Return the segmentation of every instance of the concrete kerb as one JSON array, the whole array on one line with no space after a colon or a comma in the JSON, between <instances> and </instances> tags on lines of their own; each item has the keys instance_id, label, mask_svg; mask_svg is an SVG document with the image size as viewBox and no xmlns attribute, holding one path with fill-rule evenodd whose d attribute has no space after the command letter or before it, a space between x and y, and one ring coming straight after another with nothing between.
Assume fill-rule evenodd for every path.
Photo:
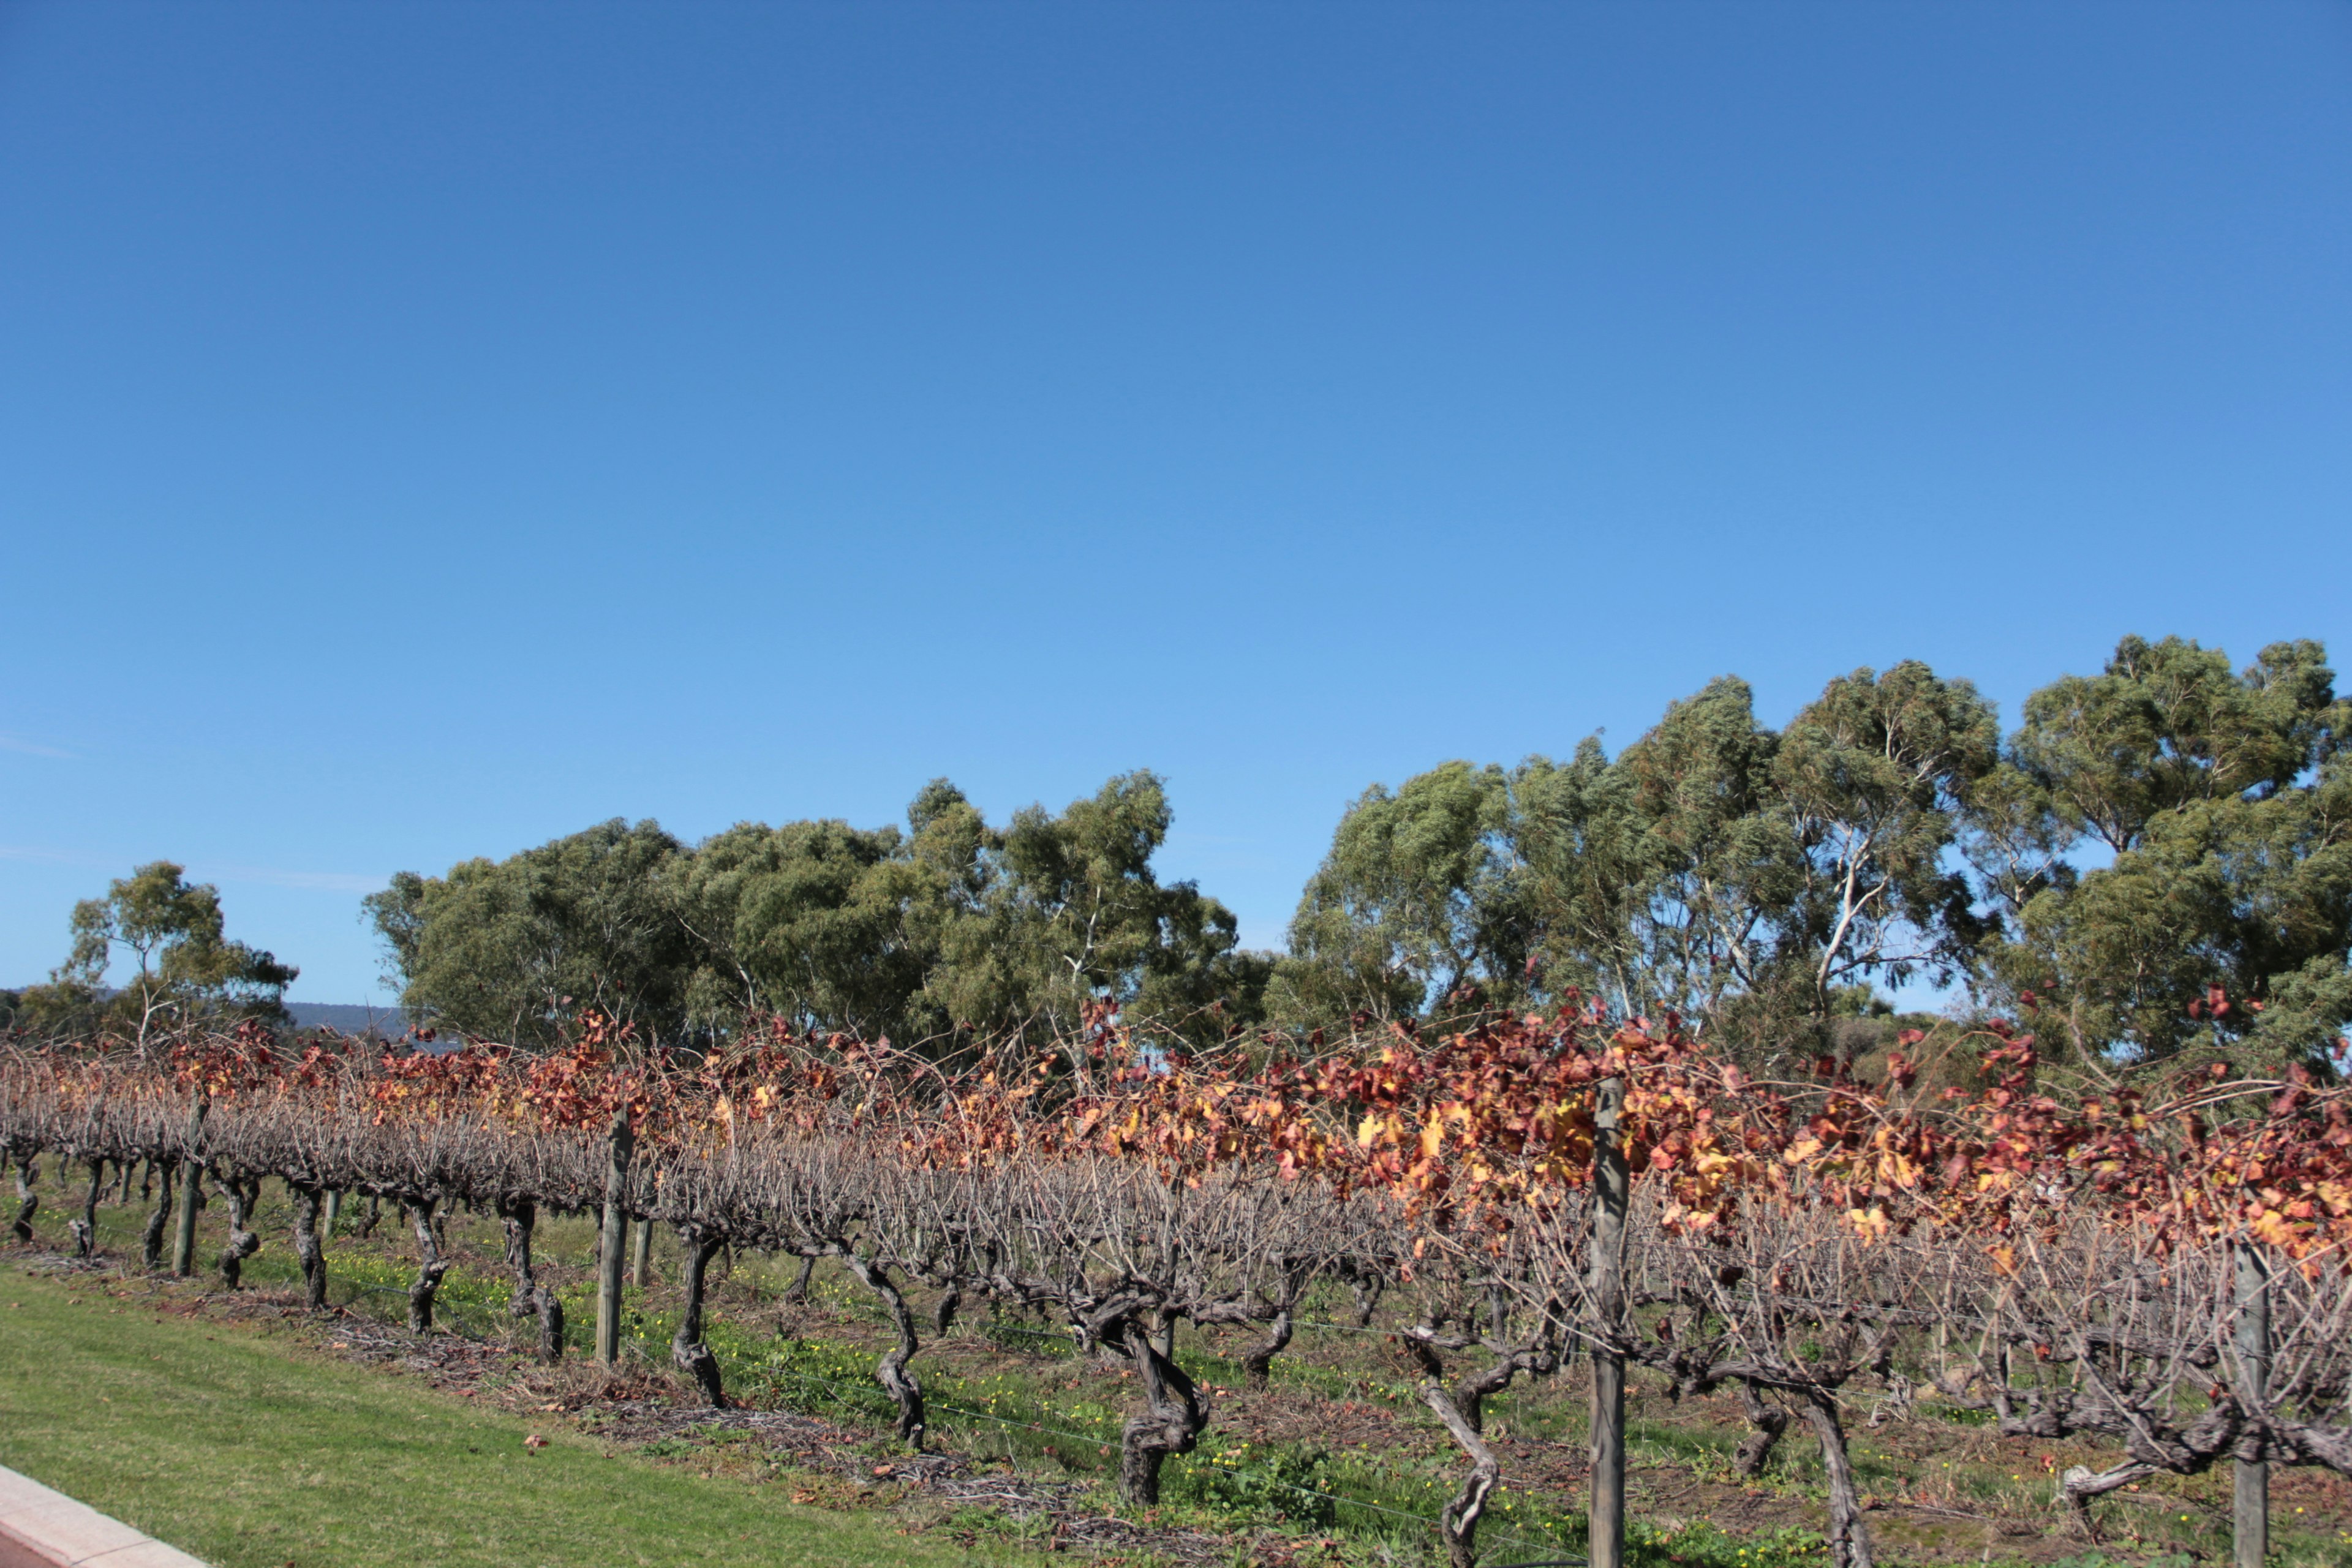
<instances>
[{"instance_id":1,"label":"concrete kerb","mask_svg":"<svg viewBox=\"0 0 2352 1568\"><path fill-rule=\"evenodd\" d=\"M0 1466L0 1568L205 1568L201 1561L11 1469Z\"/></svg>"}]
</instances>

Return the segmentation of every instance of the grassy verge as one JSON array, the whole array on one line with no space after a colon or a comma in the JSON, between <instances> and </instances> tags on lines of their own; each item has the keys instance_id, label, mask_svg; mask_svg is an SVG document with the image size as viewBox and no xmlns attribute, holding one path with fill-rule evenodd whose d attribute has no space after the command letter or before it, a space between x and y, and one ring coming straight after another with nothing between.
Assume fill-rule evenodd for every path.
<instances>
[{"instance_id":1,"label":"grassy verge","mask_svg":"<svg viewBox=\"0 0 2352 1568\"><path fill-rule=\"evenodd\" d=\"M646 1463L566 1432L468 1407L366 1371L328 1363L279 1337L215 1320L163 1315L138 1284L35 1277L12 1267L0 1273L0 1462L225 1568L326 1568L418 1562L451 1568L556 1568L577 1564L949 1564L1037 1561L992 1550L982 1555L896 1529L887 1518L782 1505L772 1490ZM524 1442L534 1430L549 1438L535 1453Z\"/></svg>"}]
</instances>

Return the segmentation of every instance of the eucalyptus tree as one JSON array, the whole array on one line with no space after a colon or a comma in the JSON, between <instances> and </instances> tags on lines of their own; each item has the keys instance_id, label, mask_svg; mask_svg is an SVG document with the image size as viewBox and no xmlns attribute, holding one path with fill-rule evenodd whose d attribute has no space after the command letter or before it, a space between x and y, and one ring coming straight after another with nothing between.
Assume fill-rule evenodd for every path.
<instances>
[{"instance_id":1,"label":"eucalyptus tree","mask_svg":"<svg viewBox=\"0 0 2352 1568\"><path fill-rule=\"evenodd\" d=\"M1378 1019L1412 1016L1476 984L1490 989L1516 979L1527 955L1527 928L1520 904L1520 868L1512 832L1510 781L1500 768L1456 761L1412 777L1395 792L1376 784L1347 808L1322 864L1310 879L1290 928L1290 960L1278 973L1286 1016L1305 1023L1360 1014Z\"/></svg>"},{"instance_id":2,"label":"eucalyptus tree","mask_svg":"<svg viewBox=\"0 0 2352 1568\"><path fill-rule=\"evenodd\" d=\"M1777 817L1787 822L1803 874L1776 921L1783 951L1803 968L1814 1018L1829 1017L1836 992L1858 983L1900 984L1923 972L1944 983L1963 966L1978 933L1969 884L1950 861L1971 792L1997 767L2000 734L1993 708L1967 680L1945 680L1917 661L1905 661L1881 674L1866 668L1833 680L1783 731L1773 765Z\"/></svg>"},{"instance_id":3,"label":"eucalyptus tree","mask_svg":"<svg viewBox=\"0 0 2352 1568\"><path fill-rule=\"evenodd\" d=\"M968 848L970 859L954 868L954 896L940 920L940 952L924 996L965 1032L1068 1034L1082 1024L1089 1006L1106 1004L1181 1026L1214 1008L1222 1024L1252 1022L1266 964L1237 951L1237 921L1230 910L1187 880L1162 884L1151 865L1173 822L1163 782L1146 770L1109 779L1094 796L1073 802L1057 816L1034 805L1018 812L1003 830L976 830L952 802L917 836L918 860L927 837L937 835L939 849Z\"/></svg>"},{"instance_id":4,"label":"eucalyptus tree","mask_svg":"<svg viewBox=\"0 0 2352 1568\"><path fill-rule=\"evenodd\" d=\"M469 859L437 879L404 872L366 903L410 1009L467 1032L541 1047L555 1042L579 1011L592 1006L636 1027L648 1043L707 1044L751 1013L780 1016L805 1027L947 1047L975 1035L1074 1031L1097 1004L1166 1017L1179 1029L1223 1028L1254 1020L1270 960L1238 952L1234 915L1189 882L1161 883L1151 866L1172 821L1163 784L1150 773L1135 773L1054 815L1033 805L998 830L946 780L932 781L909 806L907 826L860 829L836 819L738 825L689 848L652 823L612 821L499 861Z\"/></svg>"},{"instance_id":5,"label":"eucalyptus tree","mask_svg":"<svg viewBox=\"0 0 2352 1568\"><path fill-rule=\"evenodd\" d=\"M1983 943L1979 970L1987 994L2000 1005L2032 1005L2045 1016L2044 1039L2071 1045L2081 1059L2158 1060L2192 1047L2295 1057L2326 1054L2352 1016L2352 763L2343 752L2352 708L2336 696L2323 646L2310 641L2273 644L2236 672L2224 652L2173 637L2158 643L2126 637L2099 676L2063 678L2030 697L2003 773L2009 792L1978 809L1980 837L2002 824L2035 841L2095 844L2113 856L2106 864L2029 883L1992 903L1999 921Z\"/></svg>"},{"instance_id":6,"label":"eucalyptus tree","mask_svg":"<svg viewBox=\"0 0 2352 1568\"><path fill-rule=\"evenodd\" d=\"M499 861L478 858L461 862L442 878L401 872L365 905L390 954L407 1010L465 1032L529 1046L552 1045L582 1009L596 1008L656 1044L676 1038L683 1029L693 950L665 891L667 874L685 847L651 819L633 824L616 818Z\"/></svg>"},{"instance_id":7,"label":"eucalyptus tree","mask_svg":"<svg viewBox=\"0 0 2352 1568\"><path fill-rule=\"evenodd\" d=\"M240 1016L284 1024L283 993L299 973L268 952L228 938L217 888L187 880L184 867L163 859L136 868L131 877L112 881L105 897L78 901L70 914L71 948L47 984L27 989L18 1003L19 1024L35 1028L98 1025L130 1029L142 1042L158 1029ZM103 990L119 960L128 960L131 970L110 996Z\"/></svg>"}]
</instances>

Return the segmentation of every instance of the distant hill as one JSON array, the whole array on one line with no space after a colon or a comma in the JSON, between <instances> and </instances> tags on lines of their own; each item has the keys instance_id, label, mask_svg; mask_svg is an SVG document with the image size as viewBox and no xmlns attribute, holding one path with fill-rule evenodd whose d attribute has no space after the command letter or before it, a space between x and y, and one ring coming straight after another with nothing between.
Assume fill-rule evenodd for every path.
<instances>
[{"instance_id":1,"label":"distant hill","mask_svg":"<svg viewBox=\"0 0 2352 1568\"><path fill-rule=\"evenodd\" d=\"M289 1002L284 1005L299 1028L331 1028L349 1036L373 1033L390 1039L405 1033L411 1025L404 1012L397 1007Z\"/></svg>"}]
</instances>

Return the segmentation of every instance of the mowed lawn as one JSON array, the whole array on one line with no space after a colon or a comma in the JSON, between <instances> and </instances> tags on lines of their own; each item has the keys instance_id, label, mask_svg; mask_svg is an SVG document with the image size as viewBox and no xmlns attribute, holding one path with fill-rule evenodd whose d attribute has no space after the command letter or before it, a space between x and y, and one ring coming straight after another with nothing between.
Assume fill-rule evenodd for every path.
<instances>
[{"instance_id":1,"label":"mowed lawn","mask_svg":"<svg viewBox=\"0 0 2352 1568\"><path fill-rule=\"evenodd\" d=\"M288 1341L234 1324L167 1317L105 1292L97 1279L35 1277L0 1264L0 1462L224 1568L373 1568L403 1563L490 1568L574 1568L578 1565L893 1564L908 1568L1043 1561L992 1550L975 1555L932 1538L900 1533L888 1516L831 1512L780 1502L778 1488L713 1479L605 1450L558 1426L539 1428L382 1373L331 1363ZM551 1442L533 1455L523 1440L537 1429Z\"/></svg>"}]
</instances>

